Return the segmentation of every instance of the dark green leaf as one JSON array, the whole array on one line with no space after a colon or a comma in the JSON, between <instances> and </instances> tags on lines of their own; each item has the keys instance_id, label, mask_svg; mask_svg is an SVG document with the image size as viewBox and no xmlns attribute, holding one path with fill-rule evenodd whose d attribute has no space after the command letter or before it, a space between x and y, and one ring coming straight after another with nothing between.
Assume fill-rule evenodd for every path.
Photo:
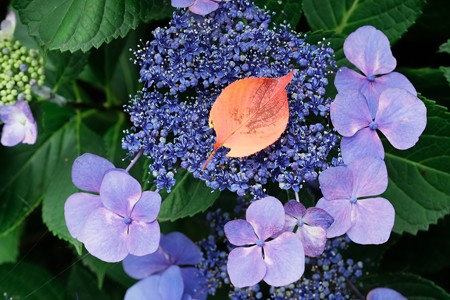
<instances>
[{"instance_id":1,"label":"dark green leaf","mask_svg":"<svg viewBox=\"0 0 450 300\"><path fill-rule=\"evenodd\" d=\"M401 37L420 15L425 2L424 0L304 0L303 7L307 20L313 30L333 30L337 33L342 33L347 35L364 25L372 25L381 30L387 35L392 43Z\"/></svg>"},{"instance_id":2,"label":"dark green leaf","mask_svg":"<svg viewBox=\"0 0 450 300\"><path fill-rule=\"evenodd\" d=\"M95 278L92 273L91 273L76 264L71 270L68 282L67 291L67 299L87 299L106 300L110 299L106 293L98 289L97 285L95 283Z\"/></svg>"},{"instance_id":3,"label":"dark green leaf","mask_svg":"<svg viewBox=\"0 0 450 300\"><path fill-rule=\"evenodd\" d=\"M16 262L17 258L19 254L19 247L21 232L21 227L17 227L4 236L0 236L0 264Z\"/></svg>"},{"instance_id":4,"label":"dark green leaf","mask_svg":"<svg viewBox=\"0 0 450 300\"><path fill-rule=\"evenodd\" d=\"M285 22L289 23L294 29L300 20L301 16L302 4L302 0L286 0L282 1L276 0L256 0L255 4L262 8L266 8L270 11L275 12L275 16L272 17L272 21L276 23L281 24Z\"/></svg>"},{"instance_id":5,"label":"dark green leaf","mask_svg":"<svg viewBox=\"0 0 450 300\"><path fill-rule=\"evenodd\" d=\"M363 277L360 282L362 283L366 293L372 289L378 287L387 287L395 290L399 292L410 300L446 300L450 299L450 295L443 289L433 283L433 282L413 274L403 273L393 273L389 274L382 274Z\"/></svg>"},{"instance_id":6,"label":"dark green leaf","mask_svg":"<svg viewBox=\"0 0 450 300\"><path fill-rule=\"evenodd\" d=\"M439 69L443 74L446 79L448 84L450 85L450 67L440 67Z\"/></svg>"},{"instance_id":7,"label":"dark green leaf","mask_svg":"<svg viewBox=\"0 0 450 300\"><path fill-rule=\"evenodd\" d=\"M191 216L204 211L212 205L221 193L217 190L213 191L201 181L194 178L191 173L183 169L180 170L176 176L177 183L176 184L170 193L163 191L160 193L163 200L158 220L163 221L173 221L182 218Z\"/></svg>"},{"instance_id":8,"label":"dark green leaf","mask_svg":"<svg viewBox=\"0 0 450 300\"><path fill-rule=\"evenodd\" d=\"M8 264L0 266L0 291L1 295L6 294L13 299L19 299L48 300L61 300L65 299L64 294L64 289L60 283L49 273L44 269L36 265L26 262L22 262L18 265Z\"/></svg>"},{"instance_id":9,"label":"dark green leaf","mask_svg":"<svg viewBox=\"0 0 450 300\"><path fill-rule=\"evenodd\" d=\"M58 138L61 150L61 156L54 159L59 162L58 170L51 176L49 185L44 198L42 212L43 220L51 232L58 237L69 242L75 246L79 254L81 254L81 243L74 239L69 233L66 224L64 214L64 206L65 202L70 195L78 191L71 181L71 172L73 161L79 156L87 152L102 156L103 144L101 137L94 133L81 122L81 116L77 115L73 121L64 126Z\"/></svg>"},{"instance_id":10,"label":"dark green leaf","mask_svg":"<svg viewBox=\"0 0 450 300\"><path fill-rule=\"evenodd\" d=\"M418 230L427 230L430 224L435 224L437 220L450 212L450 156L450 113L443 107L437 105L432 101L424 99L427 109L428 121L426 129L415 146L409 150L403 151L394 149L390 146L386 147L386 154L385 159L389 176L389 185L384 197L390 200L395 207L396 217L394 231L398 233L407 232L415 235Z\"/></svg>"},{"instance_id":11,"label":"dark green leaf","mask_svg":"<svg viewBox=\"0 0 450 300\"><path fill-rule=\"evenodd\" d=\"M121 141L124 135L123 130L128 129L128 125L125 121L125 114L119 114L117 122L106 132L103 138L106 147L106 151L107 155L106 158L112 162L117 166L121 162L125 155L125 151L121 147Z\"/></svg>"},{"instance_id":12,"label":"dark green leaf","mask_svg":"<svg viewBox=\"0 0 450 300\"><path fill-rule=\"evenodd\" d=\"M112 264L102 261L91 255L88 255L82 259L82 263L89 269L94 273L96 274L98 284L98 288L101 288L103 285L105 274Z\"/></svg>"}]
</instances>

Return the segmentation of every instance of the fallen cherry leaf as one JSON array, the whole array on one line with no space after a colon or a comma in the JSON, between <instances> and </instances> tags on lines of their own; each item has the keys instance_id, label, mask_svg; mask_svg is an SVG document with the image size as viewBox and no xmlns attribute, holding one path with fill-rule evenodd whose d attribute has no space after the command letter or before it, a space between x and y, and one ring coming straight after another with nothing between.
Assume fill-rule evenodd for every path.
<instances>
[{"instance_id":1,"label":"fallen cherry leaf","mask_svg":"<svg viewBox=\"0 0 450 300\"><path fill-rule=\"evenodd\" d=\"M209 120L210 127L214 128L217 137L213 152L203 166L206 167L214 154L219 148L223 146L231 149L227 155L229 157L245 157L253 154L267 147L277 141L285 129L287 125L289 117L289 105L285 88L293 78L293 72L290 73L280 78L248 78L235 81L224 89L215 102L212 107Z\"/></svg>"}]
</instances>

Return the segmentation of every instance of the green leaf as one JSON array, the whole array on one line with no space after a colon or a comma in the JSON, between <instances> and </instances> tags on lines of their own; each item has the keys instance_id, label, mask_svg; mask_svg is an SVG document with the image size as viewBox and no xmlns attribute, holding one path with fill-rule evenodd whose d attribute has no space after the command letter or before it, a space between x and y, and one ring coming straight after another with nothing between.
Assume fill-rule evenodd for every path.
<instances>
[{"instance_id":1,"label":"green leaf","mask_svg":"<svg viewBox=\"0 0 450 300\"><path fill-rule=\"evenodd\" d=\"M72 110L58 107L56 104L46 103L40 106L42 113L35 114L39 111L34 109L35 116L40 127L38 131L38 139L35 145L26 145L22 144L18 145L13 148L4 147L0 147L0 164L2 167L2 172L0 172L0 181L2 184L0 187L0 199L2 199L2 208L0 211L0 235L5 234L20 224L24 219L41 201L52 176L59 168L64 159L65 152L69 151L68 147L73 146L65 144L66 148L60 147L64 137L63 132L68 125L73 114Z\"/></svg>"},{"instance_id":2,"label":"green leaf","mask_svg":"<svg viewBox=\"0 0 450 300\"><path fill-rule=\"evenodd\" d=\"M163 200L160 213L158 219L160 221L173 221L182 218L191 216L204 211L212 205L221 193L217 190L213 191L201 181L194 178L191 173L183 169L177 172L176 179L178 181L170 193L162 191L160 193Z\"/></svg>"},{"instance_id":3,"label":"green leaf","mask_svg":"<svg viewBox=\"0 0 450 300\"><path fill-rule=\"evenodd\" d=\"M62 129L57 137L61 150L61 156L56 158L59 162L58 170L51 176L50 183L45 195L43 203L42 212L43 221L54 235L69 242L76 247L79 254L81 254L82 245L70 235L66 226L64 214L64 205L68 197L72 194L78 192L77 188L73 185L71 177L71 172L73 161L79 156L87 152L102 156L104 147L102 138L93 132L81 122L81 115L76 115L73 121L70 122Z\"/></svg>"},{"instance_id":4,"label":"green leaf","mask_svg":"<svg viewBox=\"0 0 450 300\"><path fill-rule=\"evenodd\" d=\"M276 0L256 0L255 4L262 8L265 8L270 11L275 12L275 16L272 17L272 21L276 23L281 24L285 22L289 23L294 29L300 20L301 16L302 4L302 0L286 0L282 1Z\"/></svg>"},{"instance_id":5,"label":"green leaf","mask_svg":"<svg viewBox=\"0 0 450 300\"><path fill-rule=\"evenodd\" d=\"M67 299L87 299L106 300L110 299L108 295L104 292L99 289L95 283L95 278L92 273L77 265L72 267L68 281L67 290Z\"/></svg>"},{"instance_id":6,"label":"green leaf","mask_svg":"<svg viewBox=\"0 0 450 300\"><path fill-rule=\"evenodd\" d=\"M5 235L0 237L0 264L7 263L11 263L16 262L19 254L19 248L21 232L21 227L17 227Z\"/></svg>"},{"instance_id":7,"label":"green leaf","mask_svg":"<svg viewBox=\"0 0 450 300\"><path fill-rule=\"evenodd\" d=\"M445 53L446 53L450 54L450 38L446 43L442 44L439 48L438 52Z\"/></svg>"},{"instance_id":8,"label":"green leaf","mask_svg":"<svg viewBox=\"0 0 450 300\"><path fill-rule=\"evenodd\" d=\"M396 217L394 231L398 233L408 232L415 235L418 230L427 230L430 224L435 224L437 220L450 212L450 156L450 114L445 107L436 105L434 101L423 99L427 107L428 120L426 129L415 146L409 150L403 151L394 149L385 142L386 150L385 160L388 169L389 179L388 189L383 196L391 201L396 210Z\"/></svg>"},{"instance_id":9,"label":"green leaf","mask_svg":"<svg viewBox=\"0 0 450 300\"><path fill-rule=\"evenodd\" d=\"M13 299L20 299L49 300L61 300L65 299L64 294L64 289L60 283L49 273L44 269L36 265L26 262L22 262L16 265L8 264L0 266L0 291L1 295L6 294Z\"/></svg>"},{"instance_id":10,"label":"green leaf","mask_svg":"<svg viewBox=\"0 0 450 300\"><path fill-rule=\"evenodd\" d=\"M125 155L125 153L121 147L121 141L124 135L123 131L128 129L128 125L125 121L125 114L119 113L117 122L105 133L103 139L106 147L107 159L112 162L117 166L121 162Z\"/></svg>"},{"instance_id":11,"label":"green leaf","mask_svg":"<svg viewBox=\"0 0 450 300\"><path fill-rule=\"evenodd\" d=\"M360 279L360 282L363 286L366 293L372 289L378 287L387 287L395 290L399 292L409 300L446 300L450 299L450 295L445 290L433 283L433 282L413 274L403 273L389 273L387 274L383 274L367 276Z\"/></svg>"},{"instance_id":12,"label":"green leaf","mask_svg":"<svg viewBox=\"0 0 450 300\"><path fill-rule=\"evenodd\" d=\"M126 0L122 1L110 0L87 1L83 0L17 0L14 4L20 15L22 22L27 25L30 35L36 38L41 45L51 50L74 51L81 50L85 52L93 47L98 48L104 43L108 43L119 37L124 37L131 29L135 29L139 24L141 20L157 19L166 17L166 7L170 4L168 0L161 1L155 0Z\"/></svg>"},{"instance_id":13,"label":"green leaf","mask_svg":"<svg viewBox=\"0 0 450 300\"><path fill-rule=\"evenodd\" d=\"M303 7L308 23L313 30L332 30L338 33L349 34L361 26L366 25L372 25L386 34L392 43L400 38L422 13L422 9L425 3L425 0L304 0Z\"/></svg>"},{"instance_id":14,"label":"green leaf","mask_svg":"<svg viewBox=\"0 0 450 300\"><path fill-rule=\"evenodd\" d=\"M443 74L446 79L448 84L450 85L450 67L440 67L439 69Z\"/></svg>"},{"instance_id":15,"label":"green leaf","mask_svg":"<svg viewBox=\"0 0 450 300\"><path fill-rule=\"evenodd\" d=\"M106 273L113 264L107 263L91 255L88 255L82 259L82 263L96 275L99 289L103 286L103 284Z\"/></svg>"}]
</instances>

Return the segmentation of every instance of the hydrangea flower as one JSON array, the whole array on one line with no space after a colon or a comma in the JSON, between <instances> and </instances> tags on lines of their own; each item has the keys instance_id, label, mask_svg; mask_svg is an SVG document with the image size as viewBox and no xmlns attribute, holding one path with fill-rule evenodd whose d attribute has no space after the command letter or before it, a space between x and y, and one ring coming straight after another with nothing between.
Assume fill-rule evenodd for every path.
<instances>
[{"instance_id":1,"label":"hydrangea flower","mask_svg":"<svg viewBox=\"0 0 450 300\"><path fill-rule=\"evenodd\" d=\"M189 11L193 12L192 13L204 16L218 9L220 0L171 0L171 4L173 7L180 8L184 8L189 7Z\"/></svg>"},{"instance_id":2,"label":"hydrangea flower","mask_svg":"<svg viewBox=\"0 0 450 300\"><path fill-rule=\"evenodd\" d=\"M405 76L397 72L392 72L396 66L396 60L392 54L388 38L383 33L372 26L364 26L359 28L348 36L344 43L344 53L347 59L362 72L364 76L346 67L342 67L336 75L334 84L339 92L351 89L355 89L361 91L367 99L370 113L373 119L377 111L379 96L386 88L401 88L406 90L415 96L417 95L415 88Z\"/></svg>"},{"instance_id":3,"label":"hydrangea flower","mask_svg":"<svg viewBox=\"0 0 450 300\"><path fill-rule=\"evenodd\" d=\"M319 208L313 207L307 209L300 203L294 200L291 200L284 205L286 216L285 228L290 231L294 230L297 227L296 235L298 236L302 243L304 250L306 256L315 257L323 253L327 239L326 229L327 230L333 222L333 218L325 211Z\"/></svg>"},{"instance_id":4,"label":"hydrangea flower","mask_svg":"<svg viewBox=\"0 0 450 300\"><path fill-rule=\"evenodd\" d=\"M336 130L344 137L341 142L341 149L344 162L348 163L355 159L366 156L384 158L384 151L382 143L377 133L377 130L381 131L387 139L395 148L403 150L411 147L415 145L426 126L426 108L423 102L414 95L403 89L391 88L383 91L380 96L377 110L373 118L371 114L365 96L356 90L346 90L338 93L335 100L331 105L330 112L332 122Z\"/></svg>"},{"instance_id":5,"label":"hydrangea flower","mask_svg":"<svg viewBox=\"0 0 450 300\"><path fill-rule=\"evenodd\" d=\"M159 249L155 252L151 254L143 256L128 255L123 262L123 266L126 273L130 276L136 279L143 279L128 289L124 299L128 300L160 299L176 300L185 299L206 299L207 288L203 287L204 281L196 267L190 267L200 263L202 259L202 254L199 248L188 238L183 234L179 232L174 232L167 235L162 235ZM156 291L157 295L153 292L149 291Z\"/></svg>"},{"instance_id":6,"label":"hydrangea flower","mask_svg":"<svg viewBox=\"0 0 450 300\"><path fill-rule=\"evenodd\" d=\"M0 24L0 39L4 39L11 38L13 35L15 30L16 24L16 17L14 13L13 12L9 12L6 17Z\"/></svg>"},{"instance_id":7,"label":"hydrangea flower","mask_svg":"<svg viewBox=\"0 0 450 300\"><path fill-rule=\"evenodd\" d=\"M318 202L316 206L326 211L334 218L334 223L327 229L327 237L331 238L347 233L348 237L354 242L360 244L381 244L387 241L389 237L394 224L395 212L393 207L388 200L380 197L368 198L382 193L386 190L388 182L387 172L385 164L383 160L374 158L363 158L351 162L346 166L339 166L327 169L319 177L320 186L323 196Z\"/></svg>"},{"instance_id":8,"label":"hydrangea flower","mask_svg":"<svg viewBox=\"0 0 450 300\"><path fill-rule=\"evenodd\" d=\"M298 237L292 232L283 232L285 221L285 212L283 206L280 201L273 197L266 197L252 203L248 208L246 212L246 220L234 220L225 224L225 234L230 243L238 247L234 248L230 253L228 257L227 268L231 283L237 287L243 287L255 285L262 280L272 286L281 286L289 284L296 281L302 276L305 266L305 258L302 244Z\"/></svg>"},{"instance_id":9,"label":"hydrangea flower","mask_svg":"<svg viewBox=\"0 0 450 300\"><path fill-rule=\"evenodd\" d=\"M142 192L140 184L124 170L114 169L114 165L105 159L91 154L84 154L75 160L72 170L72 180L77 187L90 193L75 193L68 198L65 204L65 215L67 227L72 236L85 244L86 249L93 255L107 262L117 262L123 260L129 253L140 256L154 252L158 249L160 234L159 225L156 218L160 208L161 198L158 193L148 191ZM92 193L99 193L99 195L91 194Z\"/></svg>"},{"instance_id":10,"label":"hydrangea flower","mask_svg":"<svg viewBox=\"0 0 450 300\"><path fill-rule=\"evenodd\" d=\"M28 103L24 101L17 101L15 104L0 106L0 121L4 123L1 139L0 141L3 146L14 146L20 143L31 144L35 144L37 137L37 126Z\"/></svg>"},{"instance_id":11,"label":"hydrangea flower","mask_svg":"<svg viewBox=\"0 0 450 300\"><path fill-rule=\"evenodd\" d=\"M366 300L406 300L408 299L396 291L388 288L375 288L369 292L366 298Z\"/></svg>"}]
</instances>

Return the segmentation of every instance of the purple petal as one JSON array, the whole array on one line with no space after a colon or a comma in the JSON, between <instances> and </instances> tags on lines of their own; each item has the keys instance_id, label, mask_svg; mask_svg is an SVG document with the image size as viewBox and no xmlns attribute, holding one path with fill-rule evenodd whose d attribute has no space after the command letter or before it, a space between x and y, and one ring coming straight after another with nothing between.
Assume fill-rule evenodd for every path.
<instances>
[{"instance_id":1,"label":"purple petal","mask_svg":"<svg viewBox=\"0 0 450 300\"><path fill-rule=\"evenodd\" d=\"M381 131L395 148L403 150L414 146L417 142L419 137L425 129L427 120L427 112L424 103L418 98L405 90L397 89L387 89L380 95L379 107L375 121Z\"/></svg>"},{"instance_id":2,"label":"purple petal","mask_svg":"<svg viewBox=\"0 0 450 300\"><path fill-rule=\"evenodd\" d=\"M346 233L352 225L351 220L352 209L352 205L349 200L326 200L325 198L321 198L315 206L322 209L327 212L333 217L334 221L332 225L327 229L327 238L330 238L340 236Z\"/></svg>"},{"instance_id":3,"label":"purple petal","mask_svg":"<svg viewBox=\"0 0 450 300\"><path fill-rule=\"evenodd\" d=\"M161 277L158 287L158 292L161 296L160 300L172 300L181 299L183 295L184 287L183 279L180 268L177 266L171 266L165 271L160 275ZM148 289L147 292L148 294Z\"/></svg>"},{"instance_id":4,"label":"purple petal","mask_svg":"<svg viewBox=\"0 0 450 300\"><path fill-rule=\"evenodd\" d=\"M21 123L15 123L10 125L6 124L3 126L1 139L0 141L3 146L6 146L11 147L16 145L20 143L24 140L25 136L25 130L26 132L25 126L20 124Z\"/></svg>"},{"instance_id":5,"label":"purple petal","mask_svg":"<svg viewBox=\"0 0 450 300\"><path fill-rule=\"evenodd\" d=\"M173 264L182 265L195 265L201 262L202 258L202 253L198 246L193 243L190 239L183 234L179 232L173 232L161 238L160 246L170 257Z\"/></svg>"},{"instance_id":6,"label":"purple petal","mask_svg":"<svg viewBox=\"0 0 450 300\"><path fill-rule=\"evenodd\" d=\"M5 106L0 106L0 121L6 124L11 124L20 123L23 115L23 112L15 105L7 105Z\"/></svg>"},{"instance_id":7,"label":"purple petal","mask_svg":"<svg viewBox=\"0 0 450 300\"><path fill-rule=\"evenodd\" d=\"M83 242L82 235L86 221L91 213L98 208L102 207L102 203L99 196L86 193L75 193L70 196L66 201L64 207L64 212L66 224L69 231L71 235L79 241Z\"/></svg>"},{"instance_id":8,"label":"purple petal","mask_svg":"<svg viewBox=\"0 0 450 300\"><path fill-rule=\"evenodd\" d=\"M127 290L123 300L150 300L161 299L159 295L155 295L154 292L152 296L148 291L156 291L160 280L161 275L154 275L141 280L133 285Z\"/></svg>"},{"instance_id":9,"label":"purple petal","mask_svg":"<svg viewBox=\"0 0 450 300\"><path fill-rule=\"evenodd\" d=\"M156 252L148 255L140 256L128 255L122 262L124 270L130 277L137 279L141 279L149 276L159 272L168 268L171 264L168 259L166 253L159 248Z\"/></svg>"},{"instance_id":10,"label":"purple petal","mask_svg":"<svg viewBox=\"0 0 450 300\"><path fill-rule=\"evenodd\" d=\"M172 7L181 8L185 8L190 6L194 4L195 0L171 0L171 3Z\"/></svg>"},{"instance_id":11,"label":"purple petal","mask_svg":"<svg viewBox=\"0 0 450 300\"><path fill-rule=\"evenodd\" d=\"M351 171L353 178L353 187L352 196L357 198L362 197L373 196L381 194L387 189L388 181L388 176L386 166L383 160L381 159L366 157L368 158L362 158L354 161L348 165L348 169Z\"/></svg>"},{"instance_id":12,"label":"purple petal","mask_svg":"<svg viewBox=\"0 0 450 300\"><path fill-rule=\"evenodd\" d=\"M320 227L326 230L326 229L330 227L333 222L334 221L332 216L330 215L325 211L319 208L315 207L312 207L307 209L306 214L302 217L303 222L311 226Z\"/></svg>"},{"instance_id":13,"label":"purple petal","mask_svg":"<svg viewBox=\"0 0 450 300\"><path fill-rule=\"evenodd\" d=\"M285 214L283 206L279 200L273 197L269 196L256 201L251 204L248 208L246 212L246 218L248 222L252 225L256 234L261 240L265 240L283 230L285 221Z\"/></svg>"},{"instance_id":14,"label":"purple petal","mask_svg":"<svg viewBox=\"0 0 450 300\"><path fill-rule=\"evenodd\" d=\"M232 250L228 256L227 267L227 271L229 275L231 283L235 286L240 288L254 285L261 281L266 273L266 265L263 259L262 248L258 246L253 246L251 247L239 247Z\"/></svg>"},{"instance_id":15,"label":"purple petal","mask_svg":"<svg viewBox=\"0 0 450 300\"><path fill-rule=\"evenodd\" d=\"M123 218L102 207L93 211L89 216L85 224L82 236L86 249L94 256L106 262L118 262L124 259L128 254L126 242L127 236L127 225L123 222Z\"/></svg>"},{"instance_id":16,"label":"purple petal","mask_svg":"<svg viewBox=\"0 0 450 300\"><path fill-rule=\"evenodd\" d=\"M224 227L225 234L227 238L230 243L236 246L252 245L256 244L258 239L252 226L250 223L244 220L233 220L226 223Z\"/></svg>"},{"instance_id":17,"label":"purple petal","mask_svg":"<svg viewBox=\"0 0 450 300\"><path fill-rule=\"evenodd\" d=\"M370 198L368 199L358 200L356 204L353 204L352 223L352 227L347 232L348 237L354 242L360 244L382 244L388 240L394 224L395 216L395 210L388 200L381 198Z\"/></svg>"},{"instance_id":18,"label":"purple petal","mask_svg":"<svg viewBox=\"0 0 450 300\"><path fill-rule=\"evenodd\" d=\"M133 221L129 226L128 230L127 245L128 252L133 255L140 256L146 255L150 254L154 252L158 249L160 240L160 230L159 223L156 221L149 223L138 221Z\"/></svg>"},{"instance_id":19,"label":"purple petal","mask_svg":"<svg viewBox=\"0 0 450 300\"><path fill-rule=\"evenodd\" d=\"M363 76L357 72L346 67L341 67L336 74L334 83L337 90L340 93L347 90L356 90L360 91L363 87L369 83L367 77Z\"/></svg>"},{"instance_id":20,"label":"purple petal","mask_svg":"<svg viewBox=\"0 0 450 300\"><path fill-rule=\"evenodd\" d=\"M264 244L264 248L265 258L264 258L267 268L267 272L263 280L270 285L275 287L287 285L296 281L301 277L304 272L305 264L305 257L302 244L299 238L293 232L286 232L276 238Z\"/></svg>"},{"instance_id":21,"label":"purple petal","mask_svg":"<svg viewBox=\"0 0 450 300\"><path fill-rule=\"evenodd\" d=\"M16 24L16 18L15 13L11 11L11 12L8 13L6 17L0 24L0 38L8 38L13 36L15 30Z\"/></svg>"},{"instance_id":22,"label":"purple petal","mask_svg":"<svg viewBox=\"0 0 450 300\"><path fill-rule=\"evenodd\" d=\"M297 200L289 200L284 206L285 212L286 214L296 218L297 219L301 219L304 215L306 213L306 209L301 203L296 201Z\"/></svg>"},{"instance_id":23,"label":"purple petal","mask_svg":"<svg viewBox=\"0 0 450 300\"><path fill-rule=\"evenodd\" d=\"M204 16L218 9L219 5L219 4L214 1L208 0L195 0L195 2L191 7L190 5L189 9L192 13Z\"/></svg>"},{"instance_id":24,"label":"purple petal","mask_svg":"<svg viewBox=\"0 0 450 300\"><path fill-rule=\"evenodd\" d=\"M207 298L207 286L206 279L202 276L197 268L181 268L181 273L183 278L184 286L184 295L193 297L193 299L203 300Z\"/></svg>"},{"instance_id":25,"label":"purple petal","mask_svg":"<svg viewBox=\"0 0 450 300\"><path fill-rule=\"evenodd\" d=\"M368 107L366 98L361 93L356 90L346 90L337 94L335 100L331 103L330 110L330 114L333 125L340 134L346 137L351 137L360 130L368 126L373 121Z\"/></svg>"},{"instance_id":26,"label":"purple petal","mask_svg":"<svg viewBox=\"0 0 450 300\"><path fill-rule=\"evenodd\" d=\"M384 33L371 26L363 26L348 36L344 43L344 52L347 59L356 66L367 76L385 74L393 71L396 66L396 60L393 56L390 47L389 41Z\"/></svg>"},{"instance_id":27,"label":"purple petal","mask_svg":"<svg viewBox=\"0 0 450 300\"><path fill-rule=\"evenodd\" d=\"M327 236L326 230L320 227L313 227L306 224L300 227L299 227L296 233L300 239L304 248L305 255L311 257L316 257L323 253L326 244Z\"/></svg>"},{"instance_id":28,"label":"purple petal","mask_svg":"<svg viewBox=\"0 0 450 300\"><path fill-rule=\"evenodd\" d=\"M30 123L32 122L26 122L25 127L25 134L22 143L27 144L35 144L37 139L37 126L36 122Z\"/></svg>"},{"instance_id":29,"label":"purple petal","mask_svg":"<svg viewBox=\"0 0 450 300\"><path fill-rule=\"evenodd\" d=\"M90 153L85 153L76 159L73 164L72 169L72 180L75 186L80 189L86 191L99 193L101 184L105 173L110 170L115 168L113 164L104 158Z\"/></svg>"},{"instance_id":30,"label":"purple petal","mask_svg":"<svg viewBox=\"0 0 450 300\"><path fill-rule=\"evenodd\" d=\"M138 181L125 172L120 170L111 170L104 175L100 188L100 194L104 206L114 212L122 216L129 216L132 208L141 197L142 190Z\"/></svg>"},{"instance_id":31,"label":"purple petal","mask_svg":"<svg viewBox=\"0 0 450 300\"><path fill-rule=\"evenodd\" d=\"M356 133L355 135L349 138L345 137L342 138L340 146L343 159L346 164L348 164L357 159L367 157L372 157L377 158L384 159L384 149L381 141L376 130L372 130L369 128L364 128Z\"/></svg>"},{"instance_id":32,"label":"purple petal","mask_svg":"<svg viewBox=\"0 0 450 300\"><path fill-rule=\"evenodd\" d=\"M367 296L366 300L408 300L405 297L396 291L388 288L375 288L368 293Z\"/></svg>"},{"instance_id":33,"label":"purple petal","mask_svg":"<svg viewBox=\"0 0 450 300\"><path fill-rule=\"evenodd\" d=\"M319 175L320 188L324 197L329 200L344 199L350 199L351 197L353 181L353 178L351 174L345 166L338 166L336 167L328 168Z\"/></svg>"},{"instance_id":34,"label":"purple petal","mask_svg":"<svg viewBox=\"0 0 450 300\"><path fill-rule=\"evenodd\" d=\"M150 191L143 192L141 197L134 207L132 211L131 215L133 219L145 222L153 222L157 217L159 213L161 204L161 197L157 192Z\"/></svg>"},{"instance_id":35,"label":"purple petal","mask_svg":"<svg viewBox=\"0 0 450 300\"><path fill-rule=\"evenodd\" d=\"M16 106L19 110L27 119L30 123L35 123L34 116L33 118L32 112L29 106L28 102L20 100L15 103L14 106Z\"/></svg>"}]
</instances>

